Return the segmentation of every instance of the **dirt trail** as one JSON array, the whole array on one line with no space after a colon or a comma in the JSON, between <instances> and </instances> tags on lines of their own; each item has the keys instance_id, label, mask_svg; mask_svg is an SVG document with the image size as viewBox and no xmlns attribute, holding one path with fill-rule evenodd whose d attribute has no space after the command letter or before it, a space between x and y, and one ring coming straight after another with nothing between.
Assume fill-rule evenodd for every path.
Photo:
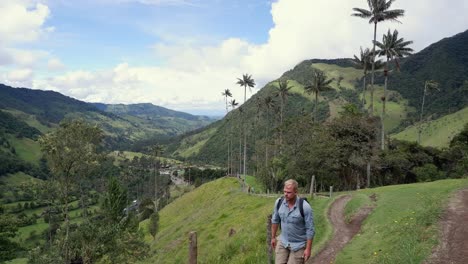
<instances>
[{"instance_id":1,"label":"dirt trail","mask_svg":"<svg viewBox=\"0 0 468 264\"><path fill-rule=\"evenodd\" d=\"M332 240L316 255L307 262L307 264L328 264L333 263L338 252L342 250L344 247L359 231L363 222L373 209L373 207L368 206L361 208L353 218L350 223L345 223L344 212L345 205L351 200L350 194L336 199L331 206L328 213L328 218L329 218L334 230L334 234Z\"/></svg>"},{"instance_id":2,"label":"dirt trail","mask_svg":"<svg viewBox=\"0 0 468 264\"><path fill-rule=\"evenodd\" d=\"M442 216L439 226L441 237L440 244L433 251L433 253L426 263L429 264L464 264L468 263L468 189L464 189L457 192L450 201L448 206Z\"/></svg>"}]
</instances>

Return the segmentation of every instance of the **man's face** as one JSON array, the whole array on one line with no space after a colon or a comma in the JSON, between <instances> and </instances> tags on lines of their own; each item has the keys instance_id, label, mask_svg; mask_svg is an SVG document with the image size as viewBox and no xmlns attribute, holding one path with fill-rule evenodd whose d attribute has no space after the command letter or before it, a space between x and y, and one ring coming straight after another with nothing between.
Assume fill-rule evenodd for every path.
<instances>
[{"instance_id":1,"label":"man's face","mask_svg":"<svg viewBox=\"0 0 468 264\"><path fill-rule=\"evenodd\" d=\"M285 199L289 202L290 201L294 201L295 197L296 197L297 193L294 189L292 185L286 185L283 190Z\"/></svg>"}]
</instances>

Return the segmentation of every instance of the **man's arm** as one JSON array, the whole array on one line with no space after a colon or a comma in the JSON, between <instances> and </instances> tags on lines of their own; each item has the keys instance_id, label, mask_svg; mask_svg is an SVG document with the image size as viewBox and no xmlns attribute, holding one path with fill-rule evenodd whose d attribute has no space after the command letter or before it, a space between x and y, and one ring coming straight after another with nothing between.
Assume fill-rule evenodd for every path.
<instances>
[{"instance_id":1,"label":"man's arm","mask_svg":"<svg viewBox=\"0 0 468 264\"><path fill-rule=\"evenodd\" d=\"M271 229L271 233L272 237L271 238L271 245L274 250L276 247L277 242L276 240L276 236L278 235L276 235L278 228L278 224L272 224Z\"/></svg>"},{"instance_id":2,"label":"man's arm","mask_svg":"<svg viewBox=\"0 0 468 264\"><path fill-rule=\"evenodd\" d=\"M313 241L313 239L309 239L307 240L306 249L304 251L304 261L306 261L310 258L312 245Z\"/></svg>"}]
</instances>

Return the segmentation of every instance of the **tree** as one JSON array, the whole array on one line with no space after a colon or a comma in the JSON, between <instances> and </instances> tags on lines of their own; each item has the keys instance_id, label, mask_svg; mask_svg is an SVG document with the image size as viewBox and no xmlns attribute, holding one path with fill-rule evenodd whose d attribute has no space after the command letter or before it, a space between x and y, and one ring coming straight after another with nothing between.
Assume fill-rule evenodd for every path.
<instances>
[{"instance_id":1,"label":"tree","mask_svg":"<svg viewBox=\"0 0 468 264\"><path fill-rule=\"evenodd\" d=\"M70 261L69 242L69 210L70 194L82 178L86 177L92 167L99 166L97 161L101 158L98 152L98 146L102 140L103 134L102 130L98 127L86 123L82 120L62 122L57 130L43 136L39 140L41 149L45 155L53 175L52 180L58 183L59 189L59 196L63 215L65 219L65 229L63 241L61 243L61 251L66 262Z\"/></svg>"},{"instance_id":2,"label":"tree","mask_svg":"<svg viewBox=\"0 0 468 264\"><path fill-rule=\"evenodd\" d=\"M151 153L153 156L153 166L154 186L154 197L155 207L157 207L159 189L158 182L160 163L159 157L163 151L163 147L161 145L157 144L151 147Z\"/></svg>"},{"instance_id":3,"label":"tree","mask_svg":"<svg viewBox=\"0 0 468 264\"><path fill-rule=\"evenodd\" d=\"M282 79L278 81L278 86L276 92L276 97L280 97L280 147L282 144L282 128L283 122L284 110L287 100L289 94L289 90L293 88L292 86L288 86L288 80Z\"/></svg>"},{"instance_id":4,"label":"tree","mask_svg":"<svg viewBox=\"0 0 468 264\"><path fill-rule=\"evenodd\" d=\"M332 79L327 79L327 77L325 73L321 71L317 70L314 70L313 75L313 79L309 84L304 87L305 91L310 94L313 93L315 94L315 96L314 117L313 118L314 122L317 122L317 118L318 98L319 94L323 91L331 90L333 89L330 85L330 83L334 80Z\"/></svg>"},{"instance_id":5,"label":"tree","mask_svg":"<svg viewBox=\"0 0 468 264\"><path fill-rule=\"evenodd\" d=\"M1 213L0 216L0 260L3 264L4 261L10 260L15 258L16 253L20 248L19 244L18 244L12 240L16 235L18 228L16 222L12 216Z\"/></svg>"},{"instance_id":6,"label":"tree","mask_svg":"<svg viewBox=\"0 0 468 264\"><path fill-rule=\"evenodd\" d=\"M412 41L406 41L402 38L398 38L398 31L396 30L392 33L388 29L388 33L383 35L383 39L382 42L376 41L375 45L381 50L376 51L378 55L386 57L386 60L384 70L384 75L385 79L384 86L384 94L382 98L382 102L381 133L381 149L384 150L385 148L385 140L384 121L386 113L387 88L389 71L388 67L389 62L394 61L395 63L395 68L399 71L399 63L398 59L411 54L413 50L407 46L413 43Z\"/></svg>"},{"instance_id":7,"label":"tree","mask_svg":"<svg viewBox=\"0 0 468 264\"><path fill-rule=\"evenodd\" d=\"M148 226L149 231L151 235L152 235L154 240L159 228L159 215L157 211L155 211L152 215L151 213L150 220Z\"/></svg>"},{"instance_id":8,"label":"tree","mask_svg":"<svg viewBox=\"0 0 468 264\"><path fill-rule=\"evenodd\" d=\"M246 90L248 86L249 88L249 89L255 86L255 82L251 75L247 74L243 74L242 78L238 78L237 84L238 84L242 87L244 87L244 105L246 101ZM245 123L244 125L243 133L244 135L244 154L243 152L244 157L243 164L243 169L244 179L245 181L246 171L246 165L247 145L247 140L245 128Z\"/></svg>"},{"instance_id":9,"label":"tree","mask_svg":"<svg viewBox=\"0 0 468 264\"><path fill-rule=\"evenodd\" d=\"M401 9L389 10L392 4L396 0L367 0L369 10L361 8L353 8L354 13L351 15L367 19L369 19L369 24L374 23L374 30L373 47L371 52L372 56L371 77L371 87L370 91L371 95L370 110L370 114L373 115L373 100L374 86L375 64L375 48L377 29L377 24L386 20L400 22L396 19L404 15L404 10Z\"/></svg>"},{"instance_id":10,"label":"tree","mask_svg":"<svg viewBox=\"0 0 468 264\"><path fill-rule=\"evenodd\" d=\"M233 153L232 147L233 149L232 136L232 130L230 132L230 143L229 145L231 149L229 152L230 152L230 158L231 160L229 166L231 169L232 171L233 166L233 162L234 158L233 155L232 151ZM232 99L229 103L229 107L230 107L234 110L238 105L238 101L237 103L235 99ZM233 128L229 128L231 129Z\"/></svg>"},{"instance_id":11,"label":"tree","mask_svg":"<svg viewBox=\"0 0 468 264\"><path fill-rule=\"evenodd\" d=\"M355 55L354 56L353 63L355 64L356 68L362 69L363 71L363 79L362 100L362 106L364 110L365 108L365 97L367 85L366 86L367 80L367 75L370 68L371 70L372 64L372 59L373 57L368 47L364 51L361 46L360 48L360 55L359 57ZM374 66L375 70L377 70L381 68L383 63L379 60L378 60L374 62Z\"/></svg>"},{"instance_id":12,"label":"tree","mask_svg":"<svg viewBox=\"0 0 468 264\"><path fill-rule=\"evenodd\" d=\"M426 80L424 86L424 87L421 106L420 119L418 131L418 143L421 144L421 138L423 119L423 114L425 101L425 97L427 92L435 90L439 91L438 87L439 85L436 81L432 80Z\"/></svg>"},{"instance_id":13,"label":"tree","mask_svg":"<svg viewBox=\"0 0 468 264\"><path fill-rule=\"evenodd\" d=\"M232 94L229 89L225 89L223 93L221 94L225 97L226 113L226 118L228 113L229 112L228 107L228 97L232 97ZM229 176L230 162L230 149L229 151L230 146L230 142L228 140L227 144L228 142L227 150L228 154L227 161L227 173Z\"/></svg>"},{"instance_id":14,"label":"tree","mask_svg":"<svg viewBox=\"0 0 468 264\"><path fill-rule=\"evenodd\" d=\"M109 222L114 223L119 223L121 219L122 219L124 215L123 213L125 208L127 204L127 191L123 188L115 177L111 177L109 181L108 189L106 194L104 198L103 206L102 206L104 214L107 218Z\"/></svg>"}]
</instances>

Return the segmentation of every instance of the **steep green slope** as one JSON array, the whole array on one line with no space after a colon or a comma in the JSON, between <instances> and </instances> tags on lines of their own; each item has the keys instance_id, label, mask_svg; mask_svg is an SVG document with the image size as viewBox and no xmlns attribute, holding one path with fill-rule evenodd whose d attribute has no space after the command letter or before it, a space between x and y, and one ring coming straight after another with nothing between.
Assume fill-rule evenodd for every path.
<instances>
[{"instance_id":1,"label":"steep green slope","mask_svg":"<svg viewBox=\"0 0 468 264\"><path fill-rule=\"evenodd\" d=\"M198 235L198 263L264 263L266 259L266 217L271 211L275 198L250 195L240 192L237 180L233 178L224 178L206 184L179 198L160 212L160 229L154 241L146 230L148 222L142 222L141 226L145 229L147 241L151 243L154 255L140 263L186 263L188 258L188 233L195 230ZM415 184L399 185L368 189L348 193L355 197L350 203L358 207L369 203L369 195L376 197L374 210L364 222L361 230L338 256L336 263L420 263L430 254L431 250L437 243L438 231L437 222L450 194L459 189L468 187L468 179L457 179ZM330 200L326 198L317 198L312 201L317 227L317 236L314 241L313 254L317 252L331 236L331 231L327 225L326 213ZM235 231L233 235L229 236L231 229Z\"/></svg>"},{"instance_id":2,"label":"steep green slope","mask_svg":"<svg viewBox=\"0 0 468 264\"><path fill-rule=\"evenodd\" d=\"M436 118L442 115L460 110L468 105L468 92L466 87L463 91L463 83L468 80L468 30L453 36L442 40L405 59L401 64L401 72L397 73L390 77L389 88L397 91L402 94L404 98L408 99L411 106L419 110L423 93L425 80L436 80L439 84L440 92L430 94L426 99L425 116L433 116ZM383 79L379 80L383 83Z\"/></svg>"},{"instance_id":3,"label":"steep green slope","mask_svg":"<svg viewBox=\"0 0 468 264\"><path fill-rule=\"evenodd\" d=\"M224 178L205 184L178 199L160 211L160 229L152 245L152 249L157 254L141 263L186 263L188 256L188 233L195 230L198 235L198 263L263 263L267 260L266 227L267 215L272 213L275 197L266 197L249 195L240 191L240 186L236 178ZM320 248L331 232L326 226L325 215L325 210L329 201L328 199L316 199L312 201L318 231L314 243L314 252ZM142 222L141 226L146 227L147 222ZM234 230L234 235L230 236L231 229ZM148 236L148 241L152 241L152 237Z\"/></svg>"},{"instance_id":4,"label":"steep green slope","mask_svg":"<svg viewBox=\"0 0 468 264\"><path fill-rule=\"evenodd\" d=\"M210 162L220 164L225 164L227 157L227 147L231 144L233 153L239 153L241 133L245 126L247 134L248 156L253 155L256 141L270 137L279 130L280 122L280 102L276 92L278 85L277 81L272 81L264 86L245 103L235 110L231 111L225 118L201 130L197 134L191 133L174 142L168 148L174 156L203 162ZM331 84L334 90L320 93L318 107L318 118L322 121L338 116L343 106L349 103L360 105L362 94L361 81L362 71L351 67L352 63L347 59L338 60L310 60L302 62L291 70L283 74L281 78L286 78L291 89L285 105L285 120L302 115L312 115L315 102L315 95L306 93L303 84L308 82L314 69L324 71L328 77L335 79ZM391 131L400 126L411 109L407 107L407 102L396 91L389 91L391 100L387 105L388 110L385 122L387 131ZM381 106L380 98L383 88L377 87L374 98L374 104L378 113ZM266 98L273 98L273 107L268 108L265 104Z\"/></svg>"},{"instance_id":5,"label":"steep green slope","mask_svg":"<svg viewBox=\"0 0 468 264\"><path fill-rule=\"evenodd\" d=\"M354 195L375 195L377 200L375 209L365 221L360 232L339 254L335 263L340 264L383 263L422 263L431 253L431 249L438 243L439 229L437 222L452 193L459 189L468 187L468 179L445 180L428 183L424 183L390 186L372 189L366 189L354 193Z\"/></svg>"},{"instance_id":6,"label":"steep green slope","mask_svg":"<svg viewBox=\"0 0 468 264\"><path fill-rule=\"evenodd\" d=\"M421 144L425 146L439 147L440 148L448 146L452 138L462 130L464 125L468 122L468 107L465 108L452 114L447 115L442 117L435 120L430 121L422 125ZM404 130L392 136L394 138L402 140L411 141L418 141L418 132L419 128L417 124L414 126L410 126Z\"/></svg>"}]
</instances>

